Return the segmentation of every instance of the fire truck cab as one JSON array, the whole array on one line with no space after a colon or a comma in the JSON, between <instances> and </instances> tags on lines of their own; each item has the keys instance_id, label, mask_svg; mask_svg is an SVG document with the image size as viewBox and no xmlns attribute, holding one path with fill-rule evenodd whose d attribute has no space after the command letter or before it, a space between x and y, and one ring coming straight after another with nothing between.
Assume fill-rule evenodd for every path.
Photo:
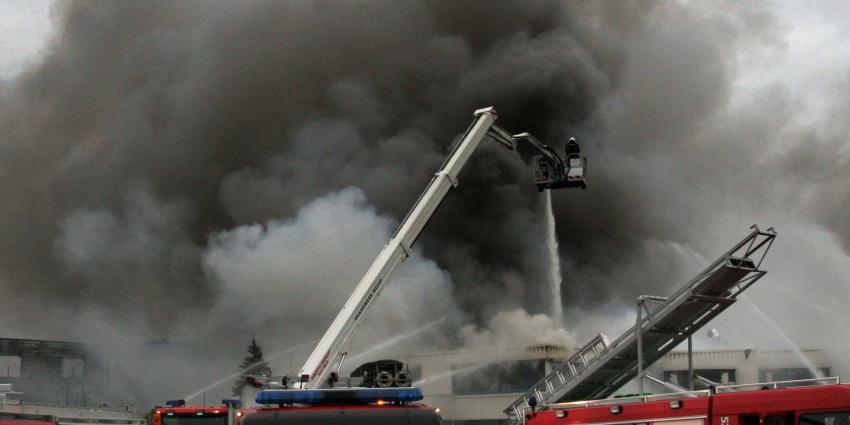
<instances>
[{"instance_id":1,"label":"fire truck cab","mask_svg":"<svg viewBox=\"0 0 850 425\"><path fill-rule=\"evenodd\" d=\"M850 385L838 383L837 377L811 380L716 387L715 391L706 390L667 394L550 404L526 413L525 420L526 425L769 425L850 425Z\"/></svg>"},{"instance_id":2,"label":"fire truck cab","mask_svg":"<svg viewBox=\"0 0 850 425\"><path fill-rule=\"evenodd\" d=\"M421 391L417 388L408 387L404 388L351 388L266 390L259 393L256 399L257 403L275 407L243 408L240 425L394 425L398 424L415 425L442 425L438 409L415 403L423 398Z\"/></svg>"},{"instance_id":3,"label":"fire truck cab","mask_svg":"<svg viewBox=\"0 0 850 425\"><path fill-rule=\"evenodd\" d=\"M156 407L151 413L149 423L152 425L228 425L228 417L229 405L209 406L186 406L184 400L172 400L167 402L165 406L161 407Z\"/></svg>"}]
</instances>

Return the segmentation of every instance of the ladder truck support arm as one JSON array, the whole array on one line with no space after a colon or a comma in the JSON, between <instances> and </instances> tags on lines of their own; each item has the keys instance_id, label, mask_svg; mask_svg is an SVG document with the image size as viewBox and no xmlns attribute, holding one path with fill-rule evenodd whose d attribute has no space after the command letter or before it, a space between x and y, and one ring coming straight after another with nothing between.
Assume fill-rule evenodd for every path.
<instances>
[{"instance_id":1,"label":"ladder truck support arm","mask_svg":"<svg viewBox=\"0 0 850 425\"><path fill-rule=\"evenodd\" d=\"M319 388L328 386L331 373L339 368L345 355L343 348L367 311L386 285L395 270L410 254L411 247L450 189L458 184L458 175L482 140L488 136L511 149L515 148L517 139L506 131L494 125L497 115L493 107L475 110L475 119L462 138L456 145L405 218L392 238L383 248L361 280L303 366L298 376L300 388ZM549 149L545 153L548 157L551 152L557 159L557 155ZM545 144L537 143L548 148Z\"/></svg>"},{"instance_id":2,"label":"ladder truck support arm","mask_svg":"<svg viewBox=\"0 0 850 425\"><path fill-rule=\"evenodd\" d=\"M564 166L563 161L551 147L535 138L534 136L526 132L511 136L518 141L526 141L532 145L543 154L553 167L559 167L563 170Z\"/></svg>"},{"instance_id":3,"label":"ladder truck support arm","mask_svg":"<svg viewBox=\"0 0 850 425\"><path fill-rule=\"evenodd\" d=\"M340 311L331 325L305 363L299 375L304 388L317 388L326 386L328 377L335 363L340 360L342 348L372 303L378 296L396 267L410 255L410 249L423 228L451 187L458 184L457 176L496 119L496 114L494 108L486 108L475 111L475 120L439 170L434 176L426 189L403 221L392 239L385 245Z\"/></svg>"}]
</instances>

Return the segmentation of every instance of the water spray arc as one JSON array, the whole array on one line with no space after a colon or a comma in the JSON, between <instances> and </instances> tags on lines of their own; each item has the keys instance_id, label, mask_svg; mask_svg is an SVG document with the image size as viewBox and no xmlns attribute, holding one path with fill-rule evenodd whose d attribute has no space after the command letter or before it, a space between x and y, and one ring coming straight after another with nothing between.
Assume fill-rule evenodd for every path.
<instances>
[{"instance_id":1,"label":"water spray arc","mask_svg":"<svg viewBox=\"0 0 850 425\"><path fill-rule=\"evenodd\" d=\"M302 343L294 346L277 352L256 363L250 365L246 368L232 374L228 375L217 381L185 397L184 400L190 400L200 396L210 390L230 381L260 364L292 352L298 349L314 344L317 341L315 340Z\"/></svg>"},{"instance_id":2,"label":"water spray arc","mask_svg":"<svg viewBox=\"0 0 850 425\"><path fill-rule=\"evenodd\" d=\"M561 295L561 286L562 282L559 249L556 231L556 226L551 196L551 190L545 190L544 201L545 205L544 210L547 231L546 242L546 246L549 259L549 282L551 299L551 315L557 324L562 324L563 316L563 307Z\"/></svg>"},{"instance_id":3,"label":"water spray arc","mask_svg":"<svg viewBox=\"0 0 850 425\"><path fill-rule=\"evenodd\" d=\"M362 352L347 358L347 362L356 365L360 361L371 358L373 356L394 346L403 341L417 336L429 330L446 321L446 316L427 323L411 331L393 336L381 342Z\"/></svg>"},{"instance_id":4,"label":"water spray arc","mask_svg":"<svg viewBox=\"0 0 850 425\"><path fill-rule=\"evenodd\" d=\"M442 380L443 379L447 379L459 374L472 372L483 368L489 364L486 362L474 364L433 375L426 378L422 378L414 382L413 385L418 387Z\"/></svg>"},{"instance_id":5,"label":"water spray arc","mask_svg":"<svg viewBox=\"0 0 850 425\"><path fill-rule=\"evenodd\" d=\"M744 296L740 298L743 299L762 320L766 324L773 329L783 342L790 348L812 375L814 378L825 378L824 374L820 371L795 343L786 335L774 320L773 320L747 296Z\"/></svg>"}]
</instances>

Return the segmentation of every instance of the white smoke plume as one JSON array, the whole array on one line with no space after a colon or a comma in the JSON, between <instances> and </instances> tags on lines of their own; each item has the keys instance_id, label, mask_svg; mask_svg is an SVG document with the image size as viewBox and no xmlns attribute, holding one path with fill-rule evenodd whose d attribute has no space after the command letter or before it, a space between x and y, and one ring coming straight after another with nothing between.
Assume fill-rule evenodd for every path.
<instances>
[{"instance_id":1,"label":"white smoke plume","mask_svg":"<svg viewBox=\"0 0 850 425\"><path fill-rule=\"evenodd\" d=\"M472 348L527 347L542 344L552 344L570 348L574 348L578 346L577 342L571 333L562 327L557 320L544 314L531 314L521 309L517 309L499 313L489 320L485 326L480 328L473 325L466 325L459 331L465 347Z\"/></svg>"},{"instance_id":2,"label":"white smoke plume","mask_svg":"<svg viewBox=\"0 0 850 425\"><path fill-rule=\"evenodd\" d=\"M313 201L303 207L292 219L240 227L215 235L203 257L205 268L210 276L221 285L217 315L235 318L251 329L268 328L262 334L279 338L301 338L305 335L320 335L333 319L383 245L391 236L396 224L392 219L378 215L361 190L349 187ZM372 309L367 324L380 327L381 334L371 337L387 337L396 332L412 329L437 317L453 317L459 320L459 310L452 298L452 285L449 275L418 252L405 262L390 286Z\"/></svg>"}]
</instances>

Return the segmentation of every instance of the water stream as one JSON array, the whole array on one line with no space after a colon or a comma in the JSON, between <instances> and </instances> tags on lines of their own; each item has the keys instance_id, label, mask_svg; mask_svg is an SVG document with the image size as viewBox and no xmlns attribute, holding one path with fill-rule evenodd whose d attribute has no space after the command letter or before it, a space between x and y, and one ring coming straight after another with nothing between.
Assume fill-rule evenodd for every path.
<instances>
[{"instance_id":1,"label":"water stream","mask_svg":"<svg viewBox=\"0 0 850 425\"><path fill-rule=\"evenodd\" d=\"M378 360L373 356L395 346L402 341L419 335L445 321L447 317L443 317L427 323L415 329L405 333L396 335L385 340L362 352L345 359L345 363L356 367L360 365L357 362Z\"/></svg>"},{"instance_id":2,"label":"water stream","mask_svg":"<svg viewBox=\"0 0 850 425\"><path fill-rule=\"evenodd\" d=\"M253 364L242 370L226 376L219 380L195 392L188 396L184 397L184 400L189 400L200 396L208 391L232 380L243 373L248 371L255 366L263 362L267 362L271 360L294 351L298 349L318 342L318 340L314 340L297 345L283 350L268 356L261 361Z\"/></svg>"},{"instance_id":3,"label":"water stream","mask_svg":"<svg viewBox=\"0 0 850 425\"><path fill-rule=\"evenodd\" d=\"M552 205L551 194L551 190L545 190L545 209L547 233L546 242L549 259L549 282L551 299L551 316L559 325L562 321L563 311L561 293L561 286L562 280L561 276L560 259L558 251L558 243L555 224L555 219Z\"/></svg>"},{"instance_id":4,"label":"water stream","mask_svg":"<svg viewBox=\"0 0 850 425\"><path fill-rule=\"evenodd\" d=\"M776 333L795 354L809 371L815 378L824 378L824 376L820 369L818 369L799 347L785 334L776 322L772 320L769 316L747 297L745 293L739 298L744 300L763 321L773 329Z\"/></svg>"},{"instance_id":5,"label":"water stream","mask_svg":"<svg viewBox=\"0 0 850 425\"><path fill-rule=\"evenodd\" d=\"M428 384L444 379L448 379L455 375L474 371L483 368L489 364L485 362L483 363L478 363L467 366L460 368L440 373L415 381L413 384L414 387L421 387Z\"/></svg>"}]
</instances>

